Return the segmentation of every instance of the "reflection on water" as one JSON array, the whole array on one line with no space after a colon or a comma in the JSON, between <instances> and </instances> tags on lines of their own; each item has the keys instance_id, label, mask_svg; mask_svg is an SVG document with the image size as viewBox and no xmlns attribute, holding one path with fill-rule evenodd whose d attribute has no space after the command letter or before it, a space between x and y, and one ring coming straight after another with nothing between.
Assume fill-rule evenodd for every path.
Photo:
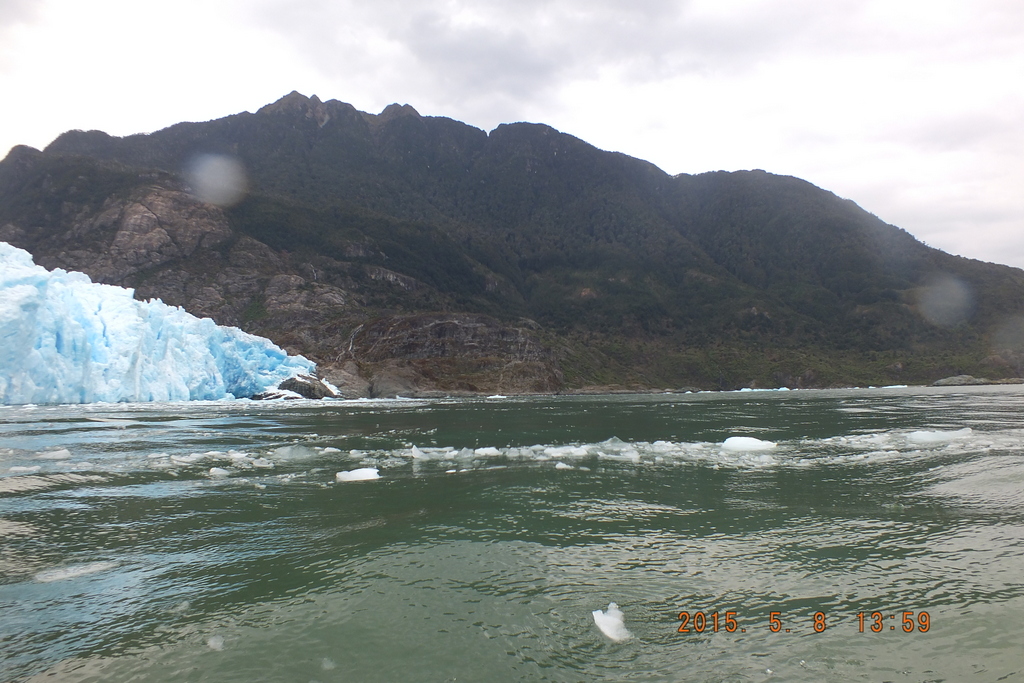
<instances>
[{"instance_id":1,"label":"reflection on water","mask_svg":"<svg viewBox=\"0 0 1024 683\"><path fill-rule=\"evenodd\" d=\"M243 401L201 404L2 408L0 414L0 676L3 680L122 681L666 680L695 681L997 680L1024 674L1018 639L1024 627L1024 473L1021 387L513 399L256 404ZM632 639L616 643L598 629L592 613L617 603ZM678 632L680 611L735 619L736 629ZM903 612L930 615L930 630L903 632ZM379 480L337 481L336 472L377 467ZM858 614L882 613L883 632L860 631Z\"/></svg>"}]
</instances>

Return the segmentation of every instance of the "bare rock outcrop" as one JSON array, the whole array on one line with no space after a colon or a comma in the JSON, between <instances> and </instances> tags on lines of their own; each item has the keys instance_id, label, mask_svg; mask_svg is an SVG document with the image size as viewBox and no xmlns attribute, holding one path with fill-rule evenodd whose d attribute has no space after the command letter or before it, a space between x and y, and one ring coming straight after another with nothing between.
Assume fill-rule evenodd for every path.
<instances>
[{"instance_id":1,"label":"bare rock outcrop","mask_svg":"<svg viewBox=\"0 0 1024 683\"><path fill-rule=\"evenodd\" d=\"M564 380L553 353L539 339L535 322L523 320L519 325L508 325L486 315L445 313L390 316L359 326L350 337L347 351L369 382L369 394L374 397L411 397L484 393L554 393L562 388Z\"/></svg>"},{"instance_id":2,"label":"bare rock outcrop","mask_svg":"<svg viewBox=\"0 0 1024 683\"><path fill-rule=\"evenodd\" d=\"M329 364L325 363L318 366L318 371L323 377L337 388L343 398L349 399L371 397L371 383L363 377L357 363L351 359L338 364Z\"/></svg>"},{"instance_id":3,"label":"bare rock outcrop","mask_svg":"<svg viewBox=\"0 0 1024 683\"><path fill-rule=\"evenodd\" d=\"M150 184L136 189L128 199L109 198L95 214L87 207L74 209L67 233L49 241L62 243L63 248L46 253L42 260L47 267L58 266L88 272L95 280L117 283L138 272L176 260L190 257L202 248L211 248L230 240L232 233L226 217L219 208L202 202L182 190Z\"/></svg>"}]
</instances>

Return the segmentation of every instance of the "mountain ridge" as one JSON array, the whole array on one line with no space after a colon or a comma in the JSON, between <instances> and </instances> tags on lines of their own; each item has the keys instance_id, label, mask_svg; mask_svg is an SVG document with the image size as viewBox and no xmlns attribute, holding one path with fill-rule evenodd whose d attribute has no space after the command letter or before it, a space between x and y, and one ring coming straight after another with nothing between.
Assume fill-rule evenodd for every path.
<instances>
[{"instance_id":1,"label":"mountain ridge","mask_svg":"<svg viewBox=\"0 0 1024 683\"><path fill-rule=\"evenodd\" d=\"M489 133L444 117L422 117L411 105L390 105L379 114L361 113L349 104L293 93L260 109L203 123L182 123L154 133L117 138L95 131L68 131L42 151L16 147L0 165L0 236L32 252L46 267L73 267L262 335L330 366L338 363L373 364L339 352L355 328L375 320L416 320L421 314L487 316L495 340L527 332L551 351L534 386L546 390L592 385L724 388L791 383L816 386L924 381L955 374L1021 375L1024 271L943 254L845 200L800 179L756 171L669 175L649 162L602 150L541 123L502 124ZM250 193L234 207L191 206L186 168L200 154L222 154L243 163ZM967 293L963 309L939 320L925 304L943 281ZM436 380L430 391L503 389L477 372L475 382ZM205 235L193 246L178 244L187 232ZM147 203L161 205L165 214L143 210ZM494 358L510 357L498 343ZM123 248L134 244L133 265Z\"/></svg>"}]
</instances>

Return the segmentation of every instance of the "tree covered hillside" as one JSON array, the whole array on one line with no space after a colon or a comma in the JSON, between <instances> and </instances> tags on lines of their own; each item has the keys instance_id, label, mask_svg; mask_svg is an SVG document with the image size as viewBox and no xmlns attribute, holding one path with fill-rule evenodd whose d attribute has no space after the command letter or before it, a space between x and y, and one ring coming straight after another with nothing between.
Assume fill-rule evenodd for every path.
<instances>
[{"instance_id":1,"label":"tree covered hillside","mask_svg":"<svg viewBox=\"0 0 1024 683\"><path fill-rule=\"evenodd\" d=\"M0 164L0 236L58 263L85 265L125 231L124 215L155 187L188 195L184 171L198 154L224 154L241 161L248 175L248 195L234 206L211 209L226 232L198 250L111 268L107 279L193 307L288 344L322 361L346 357L342 347L359 326L369 321L427 313L486 315L499 325L528 326L547 346L567 385L606 384L669 386L814 385L927 381L960 371L997 377L1021 374L1020 321L1024 315L1024 271L945 255L847 201L799 179L756 171L670 176L647 162L603 150L541 124L514 123L487 133L451 119L421 116L409 106L392 105L377 115L294 93L258 111L204 123L184 123L147 135L116 138L95 131L66 133L41 153L21 147ZM287 276L306 302L285 314L273 285ZM104 229L99 217L119 200L122 213ZM248 266L252 286L237 284Z\"/></svg>"}]
</instances>

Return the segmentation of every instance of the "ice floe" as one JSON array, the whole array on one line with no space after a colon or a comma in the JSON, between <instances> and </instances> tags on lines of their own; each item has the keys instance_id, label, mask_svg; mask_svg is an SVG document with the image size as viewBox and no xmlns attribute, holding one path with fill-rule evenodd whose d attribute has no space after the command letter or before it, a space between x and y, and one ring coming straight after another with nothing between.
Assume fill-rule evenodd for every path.
<instances>
[{"instance_id":1,"label":"ice floe","mask_svg":"<svg viewBox=\"0 0 1024 683\"><path fill-rule=\"evenodd\" d=\"M598 610L594 610L592 614L594 621L603 634L613 641L620 642L630 639L632 635L625 626L623 613L615 602L610 602L606 611Z\"/></svg>"},{"instance_id":2,"label":"ice floe","mask_svg":"<svg viewBox=\"0 0 1024 683\"><path fill-rule=\"evenodd\" d=\"M733 436L726 439L722 445L722 449L726 451L739 452L748 452L774 450L778 444L775 442L763 440L752 437Z\"/></svg>"},{"instance_id":3,"label":"ice floe","mask_svg":"<svg viewBox=\"0 0 1024 683\"><path fill-rule=\"evenodd\" d=\"M336 473L335 477L337 482L345 482L371 480L380 478L379 472L378 468L370 467L365 468L361 468L349 471L341 471Z\"/></svg>"},{"instance_id":4,"label":"ice floe","mask_svg":"<svg viewBox=\"0 0 1024 683\"><path fill-rule=\"evenodd\" d=\"M108 561L100 561L96 562L70 565L51 569L39 572L34 577L36 581L44 583L72 579L92 574L110 570L118 566L117 563Z\"/></svg>"}]
</instances>

